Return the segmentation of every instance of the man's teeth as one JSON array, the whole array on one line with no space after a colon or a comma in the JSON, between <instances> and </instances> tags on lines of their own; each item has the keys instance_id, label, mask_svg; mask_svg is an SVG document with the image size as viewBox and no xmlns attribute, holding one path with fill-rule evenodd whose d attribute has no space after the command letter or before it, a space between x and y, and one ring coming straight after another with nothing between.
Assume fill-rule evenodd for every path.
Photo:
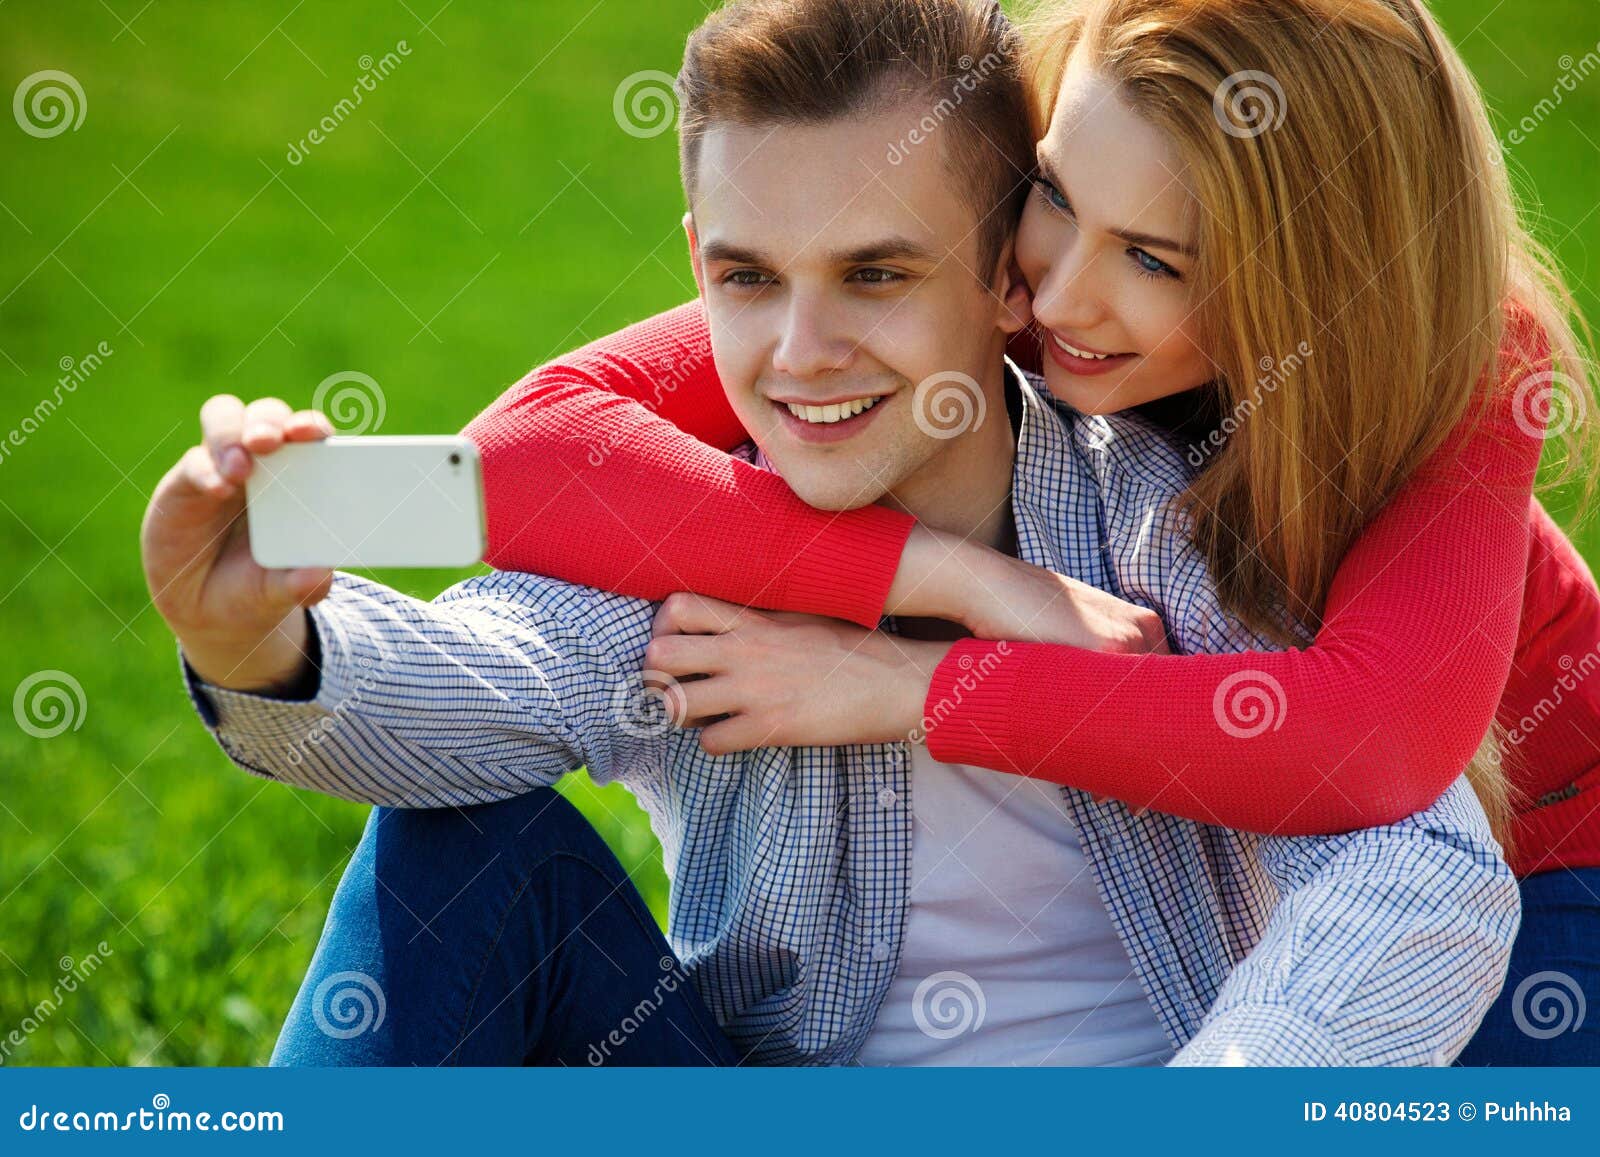
<instances>
[{"instance_id":1,"label":"man's teeth","mask_svg":"<svg viewBox=\"0 0 1600 1157\"><path fill-rule=\"evenodd\" d=\"M796 417L809 423L832 423L855 416L872 407L882 396L855 399L849 402L819 406L814 406L786 403L788 410Z\"/></svg>"},{"instance_id":2,"label":"man's teeth","mask_svg":"<svg viewBox=\"0 0 1600 1157\"><path fill-rule=\"evenodd\" d=\"M1115 355L1093 353L1079 349L1067 343L1052 333L1052 338L1057 346L1076 357L1092 360L1103 360Z\"/></svg>"}]
</instances>

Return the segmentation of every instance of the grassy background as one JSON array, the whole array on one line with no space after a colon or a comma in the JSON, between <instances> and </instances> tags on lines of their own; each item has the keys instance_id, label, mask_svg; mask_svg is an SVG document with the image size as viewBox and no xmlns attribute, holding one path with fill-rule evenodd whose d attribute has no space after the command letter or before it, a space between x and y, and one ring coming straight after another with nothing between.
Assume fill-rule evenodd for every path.
<instances>
[{"instance_id":1,"label":"grassy background","mask_svg":"<svg viewBox=\"0 0 1600 1157\"><path fill-rule=\"evenodd\" d=\"M2 1060L14 1064L261 1063L310 955L331 893L363 821L364 809L264 784L232 769L189 709L178 680L174 644L149 606L137 559L137 527L151 487L195 436L195 410L209 393L274 394L307 405L318 382L341 370L371 374L387 397L386 434L454 431L531 364L693 294L677 223L681 210L671 133L641 140L619 130L611 104L620 81L641 69L676 70L683 38L705 9L691 0L586 0L479 7L433 0L339 4L14 0L0 9L0 80L8 92L43 68L71 72L86 92L87 114L79 130L39 140L0 120L0 439L103 341L113 352L0 462L0 691L8 698L30 673L59 668L84 689L77 729L36 739L7 717L0 726L0 1044L71 965L107 943L104 966ZM1437 0L1507 129L1600 41L1600 11L1591 0ZM1600 235L1600 77L1590 77L1513 152L1513 163L1590 316L1600 320L1588 258ZM660 911L666 893L657 848L629 795L568 782ZM300 165L285 155L351 89L366 66L404 40L410 53ZM394 571L378 577L427 598L462 574ZM1600 539L1584 533L1585 554L1600 558Z\"/></svg>"}]
</instances>

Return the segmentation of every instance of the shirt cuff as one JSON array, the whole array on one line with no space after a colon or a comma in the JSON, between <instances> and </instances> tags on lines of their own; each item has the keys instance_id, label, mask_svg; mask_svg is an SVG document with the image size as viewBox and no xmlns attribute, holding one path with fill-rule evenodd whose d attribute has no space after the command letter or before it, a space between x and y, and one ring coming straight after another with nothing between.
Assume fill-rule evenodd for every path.
<instances>
[{"instance_id":1,"label":"shirt cuff","mask_svg":"<svg viewBox=\"0 0 1600 1157\"><path fill-rule=\"evenodd\" d=\"M1200 1030L1169 1062L1170 1067L1248 1067L1267 1066L1300 1067L1347 1067L1353 1063L1338 1046L1332 1034L1300 1012L1280 1005L1239 1005L1210 1016Z\"/></svg>"},{"instance_id":2,"label":"shirt cuff","mask_svg":"<svg viewBox=\"0 0 1600 1157\"><path fill-rule=\"evenodd\" d=\"M296 776L284 772L303 765L310 746L317 744L343 709L360 698L362 690L374 685L373 673L380 666L381 652L364 633L350 630L339 616L331 595L309 609L308 625L320 651L320 678L315 697L296 700L222 688L205 681L188 663L180 644L178 656L185 687L196 711L221 748L240 767L261 777L296 781Z\"/></svg>"}]
</instances>

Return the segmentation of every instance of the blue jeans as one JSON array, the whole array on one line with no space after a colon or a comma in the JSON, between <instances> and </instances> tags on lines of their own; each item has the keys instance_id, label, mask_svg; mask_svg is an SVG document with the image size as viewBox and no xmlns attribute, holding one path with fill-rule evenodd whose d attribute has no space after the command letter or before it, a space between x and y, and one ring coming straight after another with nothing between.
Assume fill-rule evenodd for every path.
<instances>
[{"instance_id":1,"label":"blue jeans","mask_svg":"<svg viewBox=\"0 0 1600 1157\"><path fill-rule=\"evenodd\" d=\"M1600 1066L1600 869L1550 870L1521 880L1523 912L1519 933L1514 944L1505 987L1457 1063L1470 1066Z\"/></svg>"},{"instance_id":2,"label":"blue jeans","mask_svg":"<svg viewBox=\"0 0 1600 1157\"><path fill-rule=\"evenodd\" d=\"M564 797L548 787L505 802L465 809L435 810L375 809L335 896L321 939L272 1056L273 1065L733 1065L741 1059L692 985L637 890L598 833Z\"/></svg>"}]
</instances>

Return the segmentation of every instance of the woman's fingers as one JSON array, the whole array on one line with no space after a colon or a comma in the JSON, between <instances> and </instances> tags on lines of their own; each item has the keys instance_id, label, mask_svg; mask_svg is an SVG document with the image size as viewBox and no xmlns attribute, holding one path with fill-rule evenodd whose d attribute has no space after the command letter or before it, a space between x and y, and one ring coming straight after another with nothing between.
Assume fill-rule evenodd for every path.
<instances>
[{"instance_id":1,"label":"woman's fingers","mask_svg":"<svg viewBox=\"0 0 1600 1157\"><path fill-rule=\"evenodd\" d=\"M718 634L730 631L748 619L752 613L748 608L689 592L678 592L669 596L658 610L653 623L652 634L658 636L673 634Z\"/></svg>"},{"instance_id":2,"label":"woman's fingers","mask_svg":"<svg viewBox=\"0 0 1600 1157\"><path fill-rule=\"evenodd\" d=\"M742 702L736 686L728 678L703 678L684 682L675 682L665 694L675 725L687 729L703 727L722 717L734 714Z\"/></svg>"},{"instance_id":3,"label":"woman's fingers","mask_svg":"<svg viewBox=\"0 0 1600 1157\"><path fill-rule=\"evenodd\" d=\"M721 636L700 634L670 634L655 636L647 647L644 658L644 668L679 678L720 673L726 670L729 640Z\"/></svg>"},{"instance_id":4,"label":"woman's fingers","mask_svg":"<svg viewBox=\"0 0 1600 1157\"><path fill-rule=\"evenodd\" d=\"M777 744L770 731L759 722L747 716L733 715L726 719L712 723L702 730L698 741L702 750L711 755L723 755Z\"/></svg>"}]
</instances>

